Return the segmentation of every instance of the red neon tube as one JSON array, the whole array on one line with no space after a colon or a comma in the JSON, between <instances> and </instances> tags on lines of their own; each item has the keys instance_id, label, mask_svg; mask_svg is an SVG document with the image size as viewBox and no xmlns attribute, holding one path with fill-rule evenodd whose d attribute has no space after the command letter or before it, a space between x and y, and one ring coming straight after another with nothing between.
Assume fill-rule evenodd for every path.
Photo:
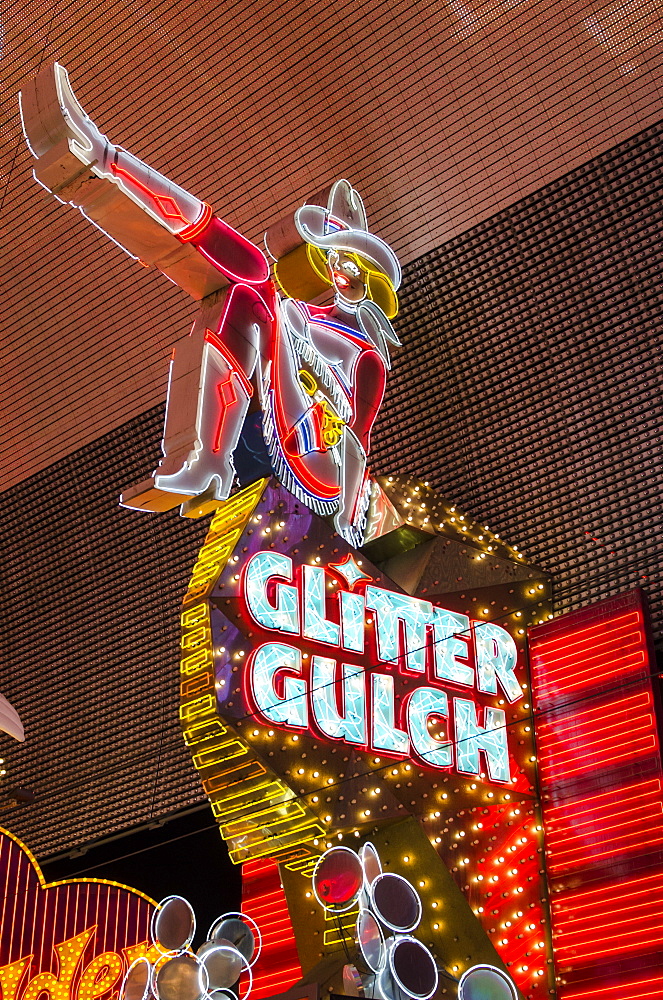
<instances>
[{"instance_id":1,"label":"red neon tube","mask_svg":"<svg viewBox=\"0 0 663 1000\"><path fill-rule=\"evenodd\" d=\"M574 730L586 719L594 719L598 713L610 714L615 713L629 714L637 708L647 709L651 707L651 697L648 691L641 691L636 694L599 704L580 712L568 711L548 721L541 721L537 723L538 731L551 729L556 733L570 729Z\"/></svg>"},{"instance_id":2,"label":"red neon tube","mask_svg":"<svg viewBox=\"0 0 663 1000\"><path fill-rule=\"evenodd\" d=\"M581 815L588 812L593 812L594 808L601 809L600 801L613 804L615 794L621 794L621 802L639 800L650 793L654 794L661 791L662 786L660 778L625 786L614 791L600 793L590 797L585 797L563 805L548 807L547 812L548 817L562 811L575 815ZM582 806L581 810L577 812L576 806ZM595 808L591 803L597 803ZM555 822L554 815L551 822Z\"/></svg>"},{"instance_id":3,"label":"red neon tube","mask_svg":"<svg viewBox=\"0 0 663 1000\"><path fill-rule=\"evenodd\" d=\"M629 991L629 1000L643 1000L648 997L654 996L658 997L663 995L663 975L655 978L622 983L601 988L593 988L588 992L564 993L564 1000L585 1000L585 998L598 998L598 1000L622 1000L625 994L625 990ZM645 988L647 992L633 992L633 990L639 990ZM648 987L658 985L658 989L654 990Z\"/></svg>"},{"instance_id":4,"label":"red neon tube","mask_svg":"<svg viewBox=\"0 0 663 1000\"><path fill-rule=\"evenodd\" d=\"M546 650L557 645L560 641L566 639L568 644L569 637L573 636L573 642L577 642L579 636L591 634L592 638L597 631L599 635L607 635L624 627L626 623L632 624L636 623L641 626L642 618L639 612L634 611L591 625L579 630L569 629L547 639L539 640L534 635L532 643L534 654L538 655L540 649Z\"/></svg>"}]
</instances>

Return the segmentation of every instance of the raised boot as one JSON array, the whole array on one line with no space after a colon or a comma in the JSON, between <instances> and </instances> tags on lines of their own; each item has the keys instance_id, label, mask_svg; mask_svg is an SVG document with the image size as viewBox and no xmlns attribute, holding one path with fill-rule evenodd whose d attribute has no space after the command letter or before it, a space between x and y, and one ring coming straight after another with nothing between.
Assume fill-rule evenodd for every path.
<instances>
[{"instance_id":1,"label":"raised boot","mask_svg":"<svg viewBox=\"0 0 663 1000\"><path fill-rule=\"evenodd\" d=\"M25 84L19 97L24 136L36 161L34 178L61 201L78 207L84 216L141 263L155 266L196 299L201 299L228 284L228 279L208 260L199 254L192 245L208 227L214 216L210 207L122 148L113 144L102 134L77 101L64 68L57 63L43 68L34 79Z\"/></svg>"}]
</instances>

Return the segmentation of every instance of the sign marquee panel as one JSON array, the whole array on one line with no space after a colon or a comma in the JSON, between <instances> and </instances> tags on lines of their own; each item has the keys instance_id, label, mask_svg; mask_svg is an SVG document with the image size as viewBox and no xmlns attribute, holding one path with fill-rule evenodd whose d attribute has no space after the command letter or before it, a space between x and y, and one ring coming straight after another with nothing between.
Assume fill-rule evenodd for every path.
<instances>
[{"instance_id":1,"label":"sign marquee panel","mask_svg":"<svg viewBox=\"0 0 663 1000\"><path fill-rule=\"evenodd\" d=\"M183 609L182 714L184 731L232 856L238 861L275 856L289 870L305 872L332 842L360 839L413 815L440 856L524 993L543 997L547 990L539 857L540 829L535 810L531 713L520 616L523 599L540 600L539 584L500 585L490 593L511 601L511 613L491 622L479 618L491 600L481 590L440 595L408 594L362 552L352 549L328 524L273 481L265 481L234 496L227 511L218 509L195 569ZM337 931L328 945L341 947ZM520 581L531 577L520 566Z\"/></svg>"},{"instance_id":2,"label":"sign marquee panel","mask_svg":"<svg viewBox=\"0 0 663 1000\"><path fill-rule=\"evenodd\" d=\"M219 713L230 720L310 734L326 741L336 740L356 750L406 760L416 759L422 767L478 777L483 770L495 782L511 782L506 712L497 701L518 702L524 697L517 647L508 631L495 623L481 622L403 593L363 557L354 555L325 522L306 514L264 526L259 512L211 592L211 626L216 655L216 694ZM272 489L271 504L277 512L292 502L283 491Z\"/></svg>"},{"instance_id":3,"label":"sign marquee panel","mask_svg":"<svg viewBox=\"0 0 663 1000\"><path fill-rule=\"evenodd\" d=\"M155 903L142 893L114 882L92 879L46 883L37 862L26 847L8 831L0 829L0 990L3 1000L38 1000L47 993L52 1000L113 1000L131 962L148 952L148 934Z\"/></svg>"}]
</instances>

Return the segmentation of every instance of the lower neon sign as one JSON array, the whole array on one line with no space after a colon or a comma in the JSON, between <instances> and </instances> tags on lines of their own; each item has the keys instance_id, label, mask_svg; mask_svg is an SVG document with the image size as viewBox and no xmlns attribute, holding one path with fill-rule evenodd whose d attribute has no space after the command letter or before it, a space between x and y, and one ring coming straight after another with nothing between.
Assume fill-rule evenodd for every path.
<instances>
[{"instance_id":1,"label":"lower neon sign","mask_svg":"<svg viewBox=\"0 0 663 1000\"><path fill-rule=\"evenodd\" d=\"M85 879L47 883L36 860L26 846L8 831L0 829L0 892L3 902L0 941L0 998L7 1000L116 1000L125 975L132 963L149 955L153 959L158 957L147 940L155 903L140 892L112 881Z\"/></svg>"},{"instance_id":2,"label":"lower neon sign","mask_svg":"<svg viewBox=\"0 0 663 1000\"><path fill-rule=\"evenodd\" d=\"M412 758L432 769L453 769L466 775L480 775L483 761L490 780L501 782L511 781L506 712L493 704L481 704L494 695L513 704L524 695L516 674L518 656L515 642L507 630L494 623L470 620L467 616L378 585L351 554L341 563L295 565L290 555L263 549L249 557L238 577L241 614L264 633L263 641L255 642L243 668L245 696L257 720L268 726L306 731L362 749L397 758Z\"/></svg>"}]
</instances>

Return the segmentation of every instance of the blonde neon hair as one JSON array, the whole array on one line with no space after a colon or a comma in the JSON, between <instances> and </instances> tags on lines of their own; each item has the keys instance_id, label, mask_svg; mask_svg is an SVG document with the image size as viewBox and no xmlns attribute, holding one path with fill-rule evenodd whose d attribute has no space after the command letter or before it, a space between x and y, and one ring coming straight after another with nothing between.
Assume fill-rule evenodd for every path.
<instances>
[{"instance_id":1,"label":"blonde neon hair","mask_svg":"<svg viewBox=\"0 0 663 1000\"><path fill-rule=\"evenodd\" d=\"M306 243L296 248L275 263L274 270L277 283L287 297L308 301L332 286L327 263L327 251ZM399 306L396 291L388 277L366 258L355 252L341 251L363 272L367 297L377 305L390 320L397 315Z\"/></svg>"}]
</instances>

